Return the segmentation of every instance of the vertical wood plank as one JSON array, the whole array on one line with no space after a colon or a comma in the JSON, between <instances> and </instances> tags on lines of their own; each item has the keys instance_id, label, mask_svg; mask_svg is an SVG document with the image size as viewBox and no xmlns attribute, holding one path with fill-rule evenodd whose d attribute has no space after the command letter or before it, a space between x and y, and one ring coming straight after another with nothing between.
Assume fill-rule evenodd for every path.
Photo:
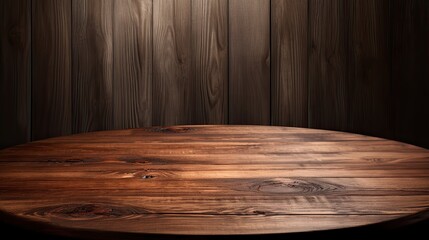
<instances>
[{"instance_id":1,"label":"vertical wood plank","mask_svg":"<svg viewBox=\"0 0 429 240\"><path fill-rule=\"evenodd\" d=\"M229 36L230 40L229 77L230 86L229 97L229 120L231 124L270 124L270 19L270 0L229 0Z\"/></svg>"},{"instance_id":2,"label":"vertical wood plank","mask_svg":"<svg viewBox=\"0 0 429 240\"><path fill-rule=\"evenodd\" d=\"M387 137L391 136L391 98L390 84L391 80L390 76L390 25L389 0L352 0L347 1L348 15L350 19L349 23L348 52L348 76L346 81L348 104L347 110L348 118L347 131L382 137Z\"/></svg>"},{"instance_id":3,"label":"vertical wood plank","mask_svg":"<svg viewBox=\"0 0 429 240\"><path fill-rule=\"evenodd\" d=\"M114 70L113 90L114 102L113 107L114 123L114 127L118 129L150 126L152 123L152 0L122 0L120 1L114 1L114 41L113 45L114 53Z\"/></svg>"},{"instance_id":4,"label":"vertical wood plank","mask_svg":"<svg viewBox=\"0 0 429 240\"><path fill-rule=\"evenodd\" d=\"M0 148L27 142L30 136L30 116L29 112L30 108L30 82L31 66L30 62L31 54L31 31L30 27L31 15L31 2L26 0L2 0L0 3L0 39L1 43L0 52Z\"/></svg>"},{"instance_id":5,"label":"vertical wood plank","mask_svg":"<svg viewBox=\"0 0 429 240\"><path fill-rule=\"evenodd\" d=\"M307 66L308 60L308 0L271 0L271 49L272 53L271 80L272 125L283 125L301 127L306 127L308 124L308 84L308 70Z\"/></svg>"},{"instance_id":6,"label":"vertical wood plank","mask_svg":"<svg viewBox=\"0 0 429 240\"><path fill-rule=\"evenodd\" d=\"M32 81L32 137L34 140L62 135L66 135L71 133L71 122L72 118L71 101L71 46L70 42L71 38L71 0L37 0L32 3L33 10L32 17L32 31L33 43L32 72L33 76Z\"/></svg>"},{"instance_id":7,"label":"vertical wood plank","mask_svg":"<svg viewBox=\"0 0 429 240\"><path fill-rule=\"evenodd\" d=\"M74 0L72 4L73 16L72 26L73 74L73 132L75 133L109 129L113 128L112 111L112 85L113 63L112 32L112 0Z\"/></svg>"},{"instance_id":8,"label":"vertical wood plank","mask_svg":"<svg viewBox=\"0 0 429 240\"><path fill-rule=\"evenodd\" d=\"M203 124L223 124L228 122L228 24L228 9L227 0L192 0L192 35L193 57L193 70L195 75L196 93L196 123Z\"/></svg>"},{"instance_id":9,"label":"vertical wood plank","mask_svg":"<svg viewBox=\"0 0 429 240\"><path fill-rule=\"evenodd\" d=\"M153 94L154 98L153 107L153 121L154 125L164 125L189 124L194 122L195 108L195 85L192 70L191 13L191 0L159 0L154 2L154 79Z\"/></svg>"},{"instance_id":10,"label":"vertical wood plank","mask_svg":"<svg viewBox=\"0 0 429 240\"><path fill-rule=\"evenodd\" d=\"M399 140L429 148L429 109L428 104L429 80L429 1L423 0L399 0L395 1L391 1L392 23L392 47L393 51L392 56L392 88L393 92L395 109L394 118L395 138Z\"/></svg>"},{"instance_id":11,"label":"vertical wood plank","mask_svg":"<svg viewBox=\"0 0 429 240\"><path fill-rule=\"evenodd\" d=\"M309 34L310 32L309 66L309 127L340 130L347 130L347 70L347 24L345 4L346 1L340 0L310 0L309 13Z\"/></svg>"}]
</instances>

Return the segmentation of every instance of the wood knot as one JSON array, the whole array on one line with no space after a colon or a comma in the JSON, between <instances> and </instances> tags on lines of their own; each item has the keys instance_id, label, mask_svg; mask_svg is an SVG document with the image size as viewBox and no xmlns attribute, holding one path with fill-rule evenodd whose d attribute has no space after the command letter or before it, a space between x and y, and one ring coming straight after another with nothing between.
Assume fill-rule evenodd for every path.
<instances>
[{"instance_id":1,"label":"wood knot","mask_svg":"<svg viewBox=\"0 0 429 240\"><path fill-rule=\"evenodd\" d=\"M111 215L109 214L113 212L113 209L109 207L91 204L86 204L88 205L84 205L68 208L61 208L56 210L56 212L73 216L80 216L101 215Z\"/></svg>"},{"instance_id":2,"label":"wood knot","mask_svg":"<svg viewBox=\"0 0 429 240\"><path fill-rule=\"evenodd\" d=\"M266 212L264 211L254 210L256 211L253 211L254 214L261 215L266 215Z\"/></svg>"},{"instance_id":3,"label":"wood knot","mask_svg":"<svg viewBox=\"0 0 429 240\"><path fill-rule=\"evenodd\" d=\"M343 186L325 182L313 179L297 179L281 178L275 179L267 180L254 184L249 187L252 191L264 192L277 193L293 193L308 192L315 193L319 192L336 191L343 188Z\"/></svg>"},{"instance_id":4,"label":"wood knot","mask_svg":"<svg viewBox=\"0 0 429 240\"><path fill-rule=\"evenodd\" d=\"M155 177L152 175L144 175L140 178L145 179L150 179Z\"/></svg>"},{"instance_id":5,"label":"wood knot","mask_svg":"<svg viewBox=\"0 0 429 240\"><path fill-rule=\"evenodd\" d=\"M35 209L27 212L26 215L29 215L47 217L52 216L66 218L80 218L80 219L104 217L124 217L132 215L147 214L148 211L141 209L137 209L133 207L119 206L115 206L103 204L67 204L63 205L51 206Z\"/></svg>"}]
</instances>

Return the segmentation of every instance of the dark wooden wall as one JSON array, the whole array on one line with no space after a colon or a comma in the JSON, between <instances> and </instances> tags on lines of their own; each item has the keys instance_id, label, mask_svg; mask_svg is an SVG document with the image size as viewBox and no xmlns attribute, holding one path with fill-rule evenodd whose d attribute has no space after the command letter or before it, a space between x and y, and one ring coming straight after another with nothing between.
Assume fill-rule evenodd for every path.
<instances>
[{"instance_id":1,"label":"dark wooden wall","mask_svg":"<svg viewBox=\"0 0 429 240\"><path fill-rule=\"evenodd\" d=\"M192 124L245 124L282 125L340 130L396 139L429 148L429 1L423 0L123 0L1 0L0 5L0 40L0 148L29 141L67 134L108 129L134 128L156 125Z\"/></svg>"}]
</instances>

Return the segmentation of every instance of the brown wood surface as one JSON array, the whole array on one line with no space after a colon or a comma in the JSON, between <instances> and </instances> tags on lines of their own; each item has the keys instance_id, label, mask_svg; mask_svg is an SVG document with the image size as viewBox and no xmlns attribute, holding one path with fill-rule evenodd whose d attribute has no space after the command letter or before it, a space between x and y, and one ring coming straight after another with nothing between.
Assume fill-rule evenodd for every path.
<instances>
[{"instance_id":1,"label":"brown wood surface","mask_svg":"<svg viewBox=\"0 0 429 240\"><path fill-rule=\"evenodd\" d=\"M121 0L113 2L113 9L114 18L113 22L114 34L114 44L113 42L114 56L113 106L114 122L114 127L118 129L142 127L152 125L152 28L152 0Z\"/></svg>"},{"instance_id":2,"label":"brown wood surface","mask_svg":"<svg viewBox=\"0 0 429 240\"><path fill-rule=\"evenodd\" d=\"M1 4L0 93L0 147L24 142L30 139L38 139L77 132L116 128L126 128L159 125L203 123L264 124L302 126L349 131L392 138L429 148L429 108L425 106L429 89L429 43L429 1L425 0L197 0L15 0L2 0Z\"/></svg>"},{"instance_id":3,"label":"brown wood surface","mask_svg":"<svg viewBox=\"0 0 429 240\"><path fill-rule=\"evenodd\" d=\"M69 232L81 230L145 234L150 233L203 235L285 233L333 229L366 225L405 217L427 209L429 200L429 150L398 142L361 135L322 130L260 126L182 126L98 132L48 139L6 149L0 151L0 210L20 218L47 225L52 228L60 227Z\"/></svg>"},{"instance_id":4,"label":"brown wood surface","mask_svg":"<svg viewBox=\"0 0 429 240\"><path fill-rule=\"evenodd\" d=\"M193 57L193 70L195 74L196 112L195 119L197 124L219 124L228 123L228 4L227 0L194 0L192 3L192 35Z\"/></svg>"},{"instance_id":5,"label":"brown wood surface","mask_svg":"<svg viewBox=\"0 0 429 240\"><path fill-rule=\"evenodd\" d=\"M229 3L229 76L229 122L232 124L270 124L270 0L230 0Z\"/></svg>"},{"instance_id":6,"label":"brown wood surface","mask_svg":"<svg viewBox=\"0 0 429 240\"><path fill-rule=\"evenodd\" d=\"M113 59L112 22L113 0L75 0L72 5L73 19L72 25L73 63L73 133L113 129L112 100Z\"/></svg>"},{"instance_id":7,"label":"brown wood surface","mask_svg":"<svg viewBox=\"0 0 429 240\"><path fill-rule=\"evenodd\" d=\"M72 125L72 87L71 80L72 76L71 69L72 62L71 49L71 0L38 0L32 2L32 110L32 139L35 140L55 136L71 134Z\"/></svg>"},{"instance_id":8,"label":"brown wood surface","mask_svg":"<svg viewBox=\"0 0 429 240\"><path fill-rule=\"evenodd\" d=\"M30 61L31 57L31 33L30 23L31 21L31 2L24 0L4 0L0 2L0 40L1 44L0 49L0 117L0 148L27 142L30 138L30 123L31 118L30 113L30 96L31 65Z\"/></svg>"},{"instance_id":9,"label":"brown wood surface","mask_svg":"<svg viewBox=\"0 0 429 240\"><path fill-rule=\"evenodd\" d=\"M309 127L340 130L347 130L347 31L347 16L346 5L348 1L338 0L314 0L310 1L309 10L309 62L308 66L309 70L308 74L309 94L308 102L309 112Z\"/></svg>"},{"instance_id":10,"label":"brown wood surface","mask_svg":"<svg viewBox=\"0 0 429 240\"><path fill-rule=\"evenodd\" d=\"M195 84L192 70L192 51L191 30L192 24L191 11L192 9L191 0L159 0L153 2L154 15L153 18L154 45L153 49L154 69L153 92L153 125L170 125L190 123L194 122L195 110Z\"/></svg>"},{"instance_id":11,"label":"brown wood surface","mask_svg":"<svg viewBox=\"0 0 429 240\"><path fill-rule=\"evenodd\" d=\"M392 105L391 92L391 64L390 27L389 0L351 0L346 2L348 13L347 15L350 20L348 22L348 56L347 79L345 82L347 85L347 130L364 134L374 135L380 137L392 137L392 128L391 109Z\"/></svg>"},{"instance_id":12,"label":"brown wood surface","mask_svg":"<svg viewBox=\"0 0 429 240\"><path fill-rule=\"evenodd\" d=\"M271 117L272 115L271 123L274 125L281 125L305 127L308 125L308 66L308 0L273 0L271 3L271 53L272 51L271 68Z\"/></svg>"},{"instance_id":13,"label":"brown wood surface","mask_svg":"<svg viewBox=\"0 0 429 240\"><path fill-rule=\"evenodd\" d=\"M392 107L393 109L391 86L391 28L390 1L358 0L343 1L339 0L322 0L318 1L310 1L309 22L310 29L309 40L310 47L309 58L309 126L318 128L343 130L382 137L392 137Z\"/></svg>"},{"instance_id":14,"label":"brown wood surface","mask_svg":"<svg viewBox=\"0 0 429 240\"><path fill-rule=\"evenodd\" d=\"M429 1L423 0L400 0L396 1L391 1L392 27L392 92L394 108L394 138L428 148L429 148L429 107L427 107L429 90Z\"/></svg>"}]
</instances>

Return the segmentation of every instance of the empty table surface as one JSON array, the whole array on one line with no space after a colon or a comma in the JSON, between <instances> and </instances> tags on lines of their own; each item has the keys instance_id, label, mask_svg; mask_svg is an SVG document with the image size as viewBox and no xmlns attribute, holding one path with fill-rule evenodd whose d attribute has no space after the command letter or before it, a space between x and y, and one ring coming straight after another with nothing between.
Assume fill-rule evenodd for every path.
<instances>
[{"instance_id":1,"label":"empty table surface","mask_svg":"<svg viewBox=\"0 0 429 240\"><path fill-rule=\"evenodd\" d=\"M263 126L176 126L96 132L55 138L30 143L6 149L0 151L0 210L6 216L21 220L23 224L37 224L46 228L59 229L63 232L84 231L146 234L203 235L289 233L352 227L384 222L406 223L411 215L426 210L429 204L429 150L394 141L354 134L322 130Z\"/></svg>"}]
</instances>

